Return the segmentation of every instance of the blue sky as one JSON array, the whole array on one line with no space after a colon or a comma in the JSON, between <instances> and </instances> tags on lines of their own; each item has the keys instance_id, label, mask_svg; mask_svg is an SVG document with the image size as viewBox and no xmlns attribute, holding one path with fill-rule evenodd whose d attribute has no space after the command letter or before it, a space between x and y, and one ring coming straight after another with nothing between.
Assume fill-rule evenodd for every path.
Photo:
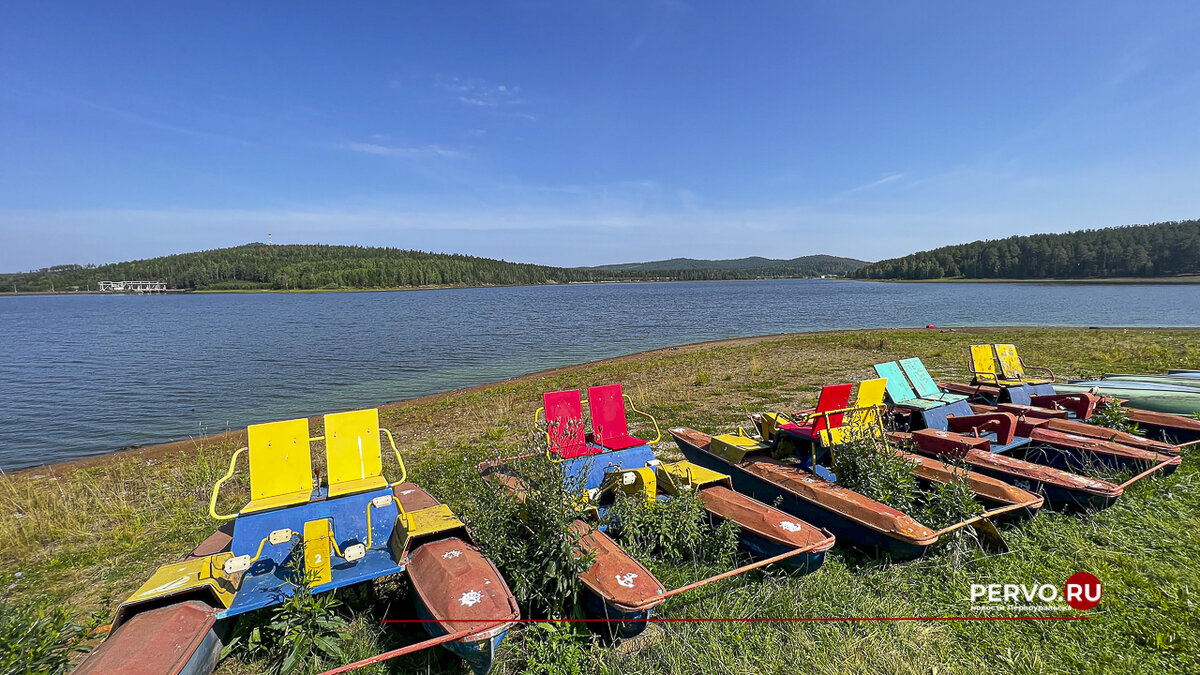
<instances>
[{"instance_id":1,"label":"blue sky","mask_svg":"<svg viewBox=\"0 0 1200 675\"><path fill-rule=\"evenodd\" d=\"M582 265L683 256L714 258L829 253L873 260L977 238L1200 217L1200 5L1193 3L901 3L779 2L737 3L584 1L568 2L399 3L7 2L0 9L0 272L68 262L98 263L258 241L387 245L553 264Z\"/></svg>"}]
</instances>

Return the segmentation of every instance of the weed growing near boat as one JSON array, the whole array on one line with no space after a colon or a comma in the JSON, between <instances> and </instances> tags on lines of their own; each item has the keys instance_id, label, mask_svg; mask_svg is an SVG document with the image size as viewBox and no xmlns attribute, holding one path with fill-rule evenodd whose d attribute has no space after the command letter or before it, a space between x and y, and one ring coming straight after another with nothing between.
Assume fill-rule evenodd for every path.
<instances>
[{"instance_id":1,"label":"weed growing near boat","mask_svg":"<svg viewBox=\"0 0 1200 675\"><path fill-rule=\"evenodd\" d=\"M587 630L578 624L562 623L537 623L527 627L521 632L514 646L525 656L522 671L525 675L581 675L585 672L586 658L590 653L583 633Z\"/></svg>"},{"instance_id":2,"label":"weed growing near boat","mask_svg":"<svg viewBox=\"0 0 1200 675\"><path fill-rule=\"evenodd\" d=\"M728 520L714 527L709 525L708 516L702 501L695 490L682 490L670 499L649 501L640 495L630 496L618 491L606 515L609 526L608 533L614 536L630 554L640 559L652 556L671 564L690 562L729 563L736 553L739 528Z\"/></svg>"},{"instance_id":3,"label":"weed growing near boat","mask_svg":"<svg viewBox=\"0 0 1200 675\"><path fill-rule=\"evenodd\" d=\"M946 466L953 469L954 478L946 483L933 482L922 495L916 516L919 521L936 530L960 523L984 512L983 506L976 500L968 479L968 467L961 463L947 462ZM978 536L972 527L961 527L938 537L937 547L948 552L953 562L957 565L964 555L979 550Z\"/></svg>"},{"instance_id":4,"label":"weed growing near boat","mask_svg":"<svg viewBox=\"0 0 1200 675\"><path fill-rule=\"evenodd\" d=\"M1127 408L1115 401L1109 401L1098 407L1091 417L1088 422L1095 425L1133 434L1141 434L1138 424L1129 420Z\"/></svg>"},{"instance_id":5,"label":"weed growing near boat","mask_svg":"<svg viewBox=\"0 0 1200 675\"><path fill-rule=\"evenodd\" d=\"M94 615L84 626L76 623L72 613L67 607L25 603L14 601L10 598L4 598L0 603L0 673L67 673L71 653L79 649L88 635L99 623L99 618Z\"/></svg>"},{"instance_id":6,"label":"weed growing near boat","mask_svg":"<svg viewBox=\"0 0 1200 675\"><path fill-rule=\"evenodd\" d=\"M268 671L284 675L305 671L308 666L317 666L322 659L339 664L346 659L339 642L339 635L348 629L349 622L334 611L343 604L331 593L313 594L310 585L315 578L315 571L304 571L302 545L297 541L286 565L288 583L293 587L293 593L279 606L242 617L235 627L233 637L222 652L222 658L234 652L240 653L244 658L264 661Z\"/></svg>"},{"instance_id":7,"label":"weed growing near boat","mask_svg":"<svg viewBox=\"0 0 1200 675\"><path fill-rule=\"evenodd\" d=\"M533 452L504 463L504 476L493 470L486 481L480 481L462 510L463 520L470 525L474 539L486 555L497 565L527 616L546 616L558 618L569 616L579 598L581 587L578 577L589 569L594 559L581 550L581 540L590 530L573 525L583 516L578 509L585 490L581 478L570 476L546 456L544 434L534 432L525 447Z\"/></svg>"},{"instance_id":8,"label":"weed growing near boat","mask_svg":"<svg viewBox=\"0 0 1200 675\"><path fill-rule=\"evenodd\" d=\"M912 514L918 502L919 486L910 463L887 446L885 442L869 434L846 427L848 431L844 441L832 449L834 471L839 484L904 513Z\"/></svg>"},{"instance_id":9,"label":"weed growing near boat","mask_svg":"<svg viewBox=\"0 0 1200 675\"><path fill-rule=\"evenodd\" d=\"M834 469L839 484L912 516L929 527L936 530L964 521L983 512L983 508L976 499L967 478L968 470L965 465L946 463L954 468L955 479L945 483L936 482L923 490L914 472L912 464L884 441L862 430L846 427L849 431L843 443L833 449ZM958 539L961 529L954 532L947 541Z\"/></svg>"}]
</instances>

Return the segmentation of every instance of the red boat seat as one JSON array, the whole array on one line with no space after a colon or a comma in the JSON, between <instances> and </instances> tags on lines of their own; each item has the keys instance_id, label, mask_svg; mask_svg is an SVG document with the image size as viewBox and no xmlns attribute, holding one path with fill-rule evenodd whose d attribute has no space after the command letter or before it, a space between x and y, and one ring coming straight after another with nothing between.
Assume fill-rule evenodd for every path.
<instances>
[{"instance_id":1,"label":"red boat seat","mask_svg":"<svg viewBox=\"0 0 1200 675\"><path fill-rule=\"evenodd\" d=\"M599 453L600 449L589 446L586 442L581 394L579 389L544 393L543 400L549 449L564 459Z\"/></svg>"},{"instance_id":2,"label":"red boat seat","mask_svg":"<svg viewBox=\"0 0 1200 675\"><path fill-rule=\"evenodd\" d=\"M649 442L629 435L626 409L621 384L612 384L588 388L587 394L592 416L595 444L609 450L621 450L649 443Z\"/></svg>"},{"instance_id":3,"label":"red boat seat","mask_svg":"<svg viewBox=\"0 0 1200 675\"><path fill-rule=\"evenodd\" d=\"M806 414L811 418L803 424L788 424L780 425L779 429L798 434L808 440L813 440L819 437L821 431L830 428L841 427L845 412L836 413L826 416L819 413L836 410L843 410L847 408L854 383L846 383L825 386L820 392L816 408Z\"/></svg>"}]
</instances>

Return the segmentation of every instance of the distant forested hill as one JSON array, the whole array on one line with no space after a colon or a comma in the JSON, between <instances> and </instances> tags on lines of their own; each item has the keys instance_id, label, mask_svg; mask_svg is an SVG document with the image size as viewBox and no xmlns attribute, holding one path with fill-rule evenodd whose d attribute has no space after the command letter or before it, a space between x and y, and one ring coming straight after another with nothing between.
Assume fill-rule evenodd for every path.
<instances>
[{"instance_id":1,"label":"distant forested hill","mask_svg":"<svg viewBox=\"0 0 1200 675\"><path fill-rule=\"evenodd\" d=\"M845 275L869 263L861 260L824 255L811 255L789 259L770 259L756 256L744 258L723 260L705 260L682 258L636 263L629 263L597 266L589 269L616 271L686 273L693 272L725 273L727 278L735 274L743 278L766 276L794 277L799 276Z\"/></svg>"},{"instance_id":2,"label":"distant forested hill","mask_svg":"<svg viewBox=\"0 0 1200 675\"><path fill-rule=\"evenodd\" d=\"M65 265L23 274L0 275L0 290L10 290L14 283L23 291L66 290L73 286L95 290L99 280L165 280L170 287L193 289L268 289L383 288L434 285L506 285L599 280L602 275L593 272L503 261L462 255L439 254L389 248L316 245L270 245L253 243L240 246L90 267Z\"/></svg>"},{"instance_id":3,"label":"distant forested hill","mask_svg":"<svg viewBox=\"0 0 1200 675\"><path fill-rule=\"evenodd\" d=\"M944 247L869 264L855 271L852 276L867 279L929 279L950 277L973 278L1050 279L1121 277L1158 277L1200 273L1200 219L1050 234L1012 237Z\"/></svg>"},{"instance_id":4,"label":"distant forested hill","mask_svg":"<svg viewBox=\"0 0 1200 675\"><path fill-rule=\"evenodd\" d=\"M0 293L15 290L22 292L96 290L100 280L163 280L172 288L204 290L240 290L415 287L433 285L524 285L531 284L664 279L735 279L762 276L808 276L836 273L818 265L792 265L773 269L770 273L759 272L757 266L738 269L693 269L678 271L647 269L626 269L566 268L519 263L462 255L439 254L391 248L315 245L270 245L254 243L233 247L97 266L63 265L26 273L0 274ZM844 260L825 256L813 256L796 260L818 259ZM766 261L789 263L796 261Z\"/></svg>"}]
</instances>

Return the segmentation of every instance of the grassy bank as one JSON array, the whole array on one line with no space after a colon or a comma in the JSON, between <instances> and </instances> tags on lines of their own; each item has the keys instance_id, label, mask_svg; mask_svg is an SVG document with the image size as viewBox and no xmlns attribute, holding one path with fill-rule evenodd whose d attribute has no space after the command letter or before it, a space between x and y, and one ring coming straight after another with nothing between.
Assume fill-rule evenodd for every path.
<instances>
[{"instance_id":1,"label":"grassy bank","mask_svg":"<svg viewBox=\"0 0 1200 675\"><path fill-rule=\"evenodd\" d=\"M972 672L984 668L1003 672L1194 671L1200 668L1200 622L1196 594L1200 580L1200 482L1193 456L1174 475L1134 485L1114 508L1091 515L1042 514L1032 521L1003 529L1012 551L992 558L940 554L896 565L836 549L820 572L799 578L772 572L742 576L666 602L661 615L679 617L969 616L971 583L1062 584L1072 572L1090 571L1104 582L1104 600L1085 622L666 624L635 648L618 650L589 647L552 656L562 666L577 665L582 672ZM870 377L872 363L919 354L938 377L965 379L966 346L974 342L1015 341L1028 363L1052 365L1059 375L1094 375L1105 371L1154 372L1173 367L1200 368L1200 330L977 329L950 333L896 330L811 335L692 346L551 372L500 385L390 406L381 414L405 456L410 477L455 507L478 461L518 447L544 391L616 382L665 426L684 425L711 432L730 430L754 411L811 404L821 384ZM211 484L224 472L236 441L231 438L78 466L26 471L0 478L0 587L12 603L44 596L81 613L110 612L159 565L174 560L214 529L206 508ZM343 639L353 656L366 656L404 641L394 630L380 631L371 615L362 614ZM436 649L374 672L464 672L451 656ZM516 636L501 668L517 671L536 642ZM223 488L223 505L234 508L248 498L244 480ZM253 672L256 666L227 659L220 668L229 673ZM657 568L670 583L688 571ZM666 441L657 448L661 458L678 456Z\"/></svg>"}]
</instances>

